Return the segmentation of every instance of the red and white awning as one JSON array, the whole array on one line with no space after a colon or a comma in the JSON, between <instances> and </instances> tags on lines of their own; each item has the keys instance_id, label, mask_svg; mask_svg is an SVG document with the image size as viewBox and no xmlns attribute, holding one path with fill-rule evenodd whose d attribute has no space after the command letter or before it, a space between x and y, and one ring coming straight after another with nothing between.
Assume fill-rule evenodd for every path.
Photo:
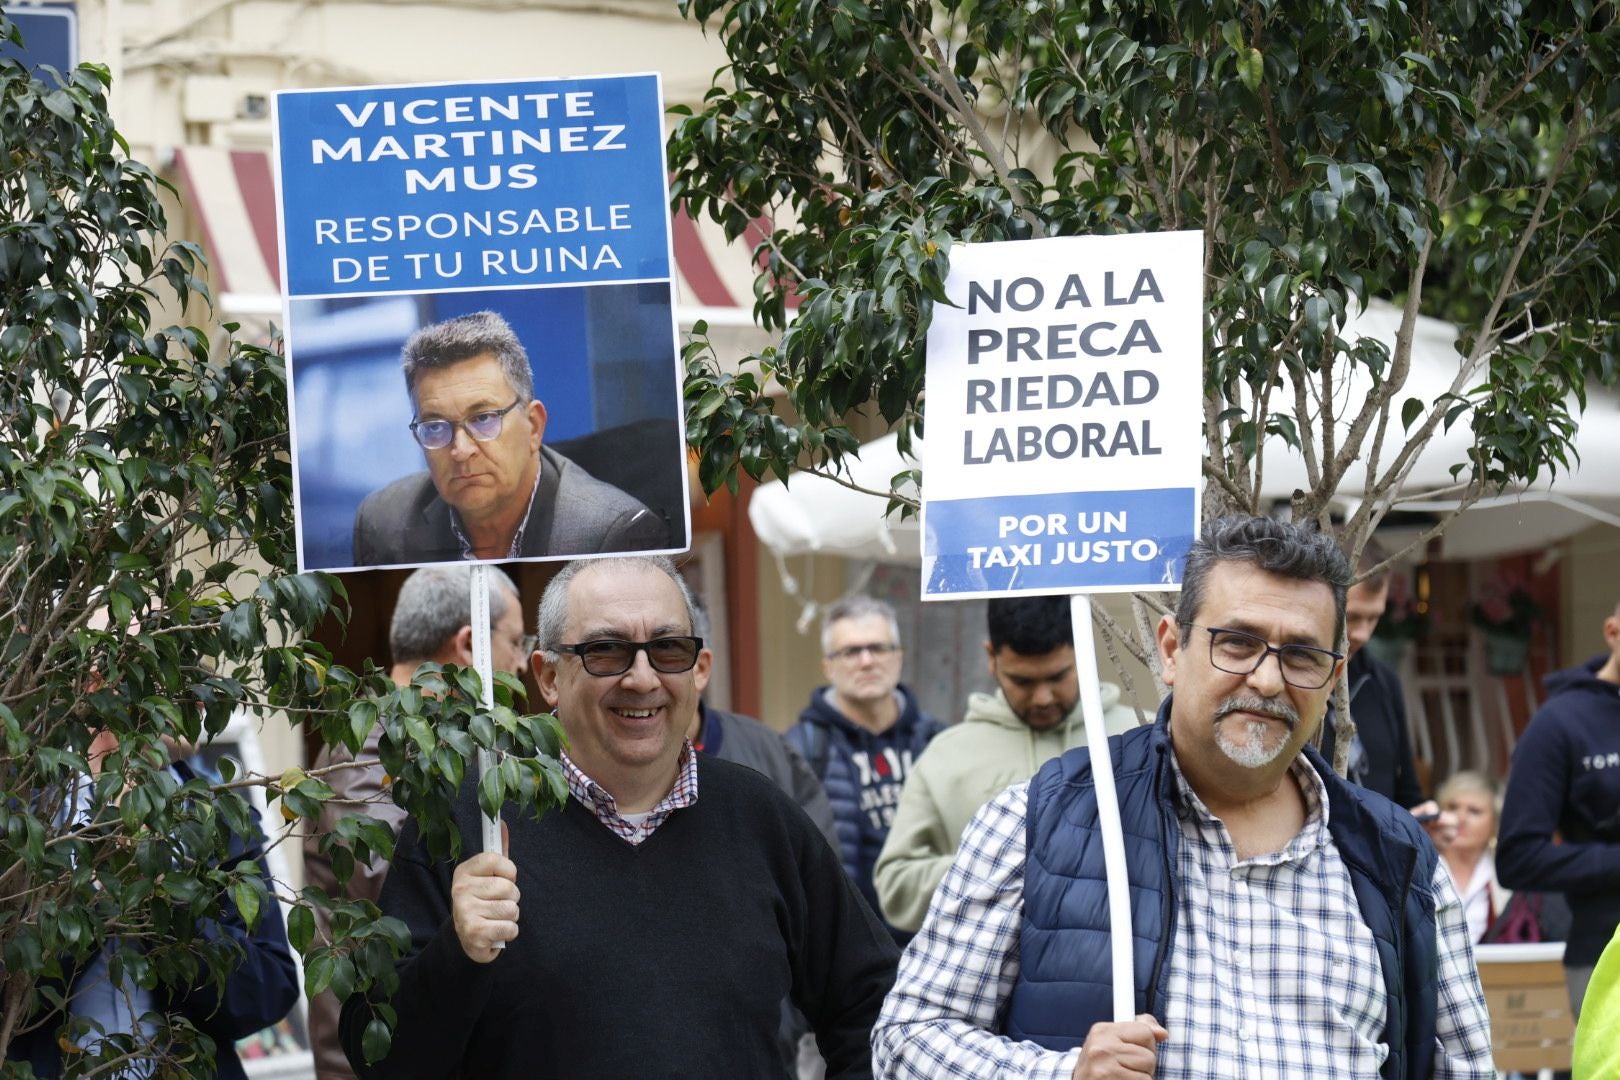
<instances>
[{"instance_id":1,"label":"red and white awning","mask_svg":"<svg viewBox=\"0 0 1620 1080\"><path fill-rule=\"evenodd\" d=\"M275 315L281 311L279 250L273 174L268 152L260 150L231 150L207 147L184 147L175 152L175 165L191 210L200 223L202 244L209 257L212 290L217 304L224 312L246 315Z\"/></svg>"},{"instance_id":2,"label":"red and white awning","mask_svg":"<svg viewBox=\"0 0 1620 1080\"><path fill-rule=\"evenodd\" d=\"M175 150L175 166L190 209L200 222L202 243L209 257L215 300L222 311L233 315L274 316L281 311L279 252L273 172L269 151L188 146ZM737 242L728 244L720 226L679 214L674 220L673 241L677 271L677 308L680 322L687 327L699 318L717 326L752 326L753 247L768 234L761 225L751 226Z\"/></svg>"}]
</instances>

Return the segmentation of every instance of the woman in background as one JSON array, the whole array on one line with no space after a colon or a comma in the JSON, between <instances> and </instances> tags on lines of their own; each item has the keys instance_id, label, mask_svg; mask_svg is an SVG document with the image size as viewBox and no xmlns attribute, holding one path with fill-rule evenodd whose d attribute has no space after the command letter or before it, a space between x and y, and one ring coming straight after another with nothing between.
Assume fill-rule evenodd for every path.
<instances>
[{"instance_id":1,"label":"woman in background","mask_svg":"<svg viewBox=\"0 0 1620 1080\"><path fill-rule=\"evenodd\" d=\"M1506 906L1510 895L1496 880L1493 852L1496 839L1500 795L1496 781L1481 772L1465 771L1453 775L1439 789L1436 800L1443 811L1454 813L1458 822L1456 837L1443 854L1443 860L1464 907L1472 940L1477 944L1482 940L1491 924Z\"/></svg>"}]
</instances>

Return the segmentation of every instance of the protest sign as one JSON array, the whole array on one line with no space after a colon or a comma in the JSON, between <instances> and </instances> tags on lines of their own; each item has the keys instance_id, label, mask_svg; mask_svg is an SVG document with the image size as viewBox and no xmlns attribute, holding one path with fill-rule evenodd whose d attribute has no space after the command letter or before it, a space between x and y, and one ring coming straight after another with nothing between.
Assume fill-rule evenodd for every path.
<instances>
[{"instance_id":1,"label":"protest sign","mask_svg":"<svg viewBox=\"0 0 1620 1080\"><path fill-rule=\"evenodd\" d=\"M1202 234L1178 232L959 245L953 249L946 291L954 306L935 304L928 336L923 509L923 597L933 599L996 596L1010 593L1113 592L1178 587L1184 558L1198 529L1202 450Z\"/></svg>"},{"instance_id":2,"label":"protest sign","mask_svg":"<svg viewBox=\"0 0 1620 1080\"><path fill-rule=\"evenodd\" d=\"M685 549L690 533L660 84L650 75L284 91L275 96L275 125L300 570L555 558ZM411 384L408 388L401 356L413 340Z\"/></svg>"}]
</instances>

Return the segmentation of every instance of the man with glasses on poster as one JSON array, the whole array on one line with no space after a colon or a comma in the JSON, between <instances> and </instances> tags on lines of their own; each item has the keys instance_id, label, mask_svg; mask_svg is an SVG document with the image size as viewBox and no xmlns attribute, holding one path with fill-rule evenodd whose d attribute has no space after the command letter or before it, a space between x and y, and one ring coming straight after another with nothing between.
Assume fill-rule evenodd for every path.
<instances>
[{"instance_id":1,"label":"man with glasses on poster","mask_svg":"<svg viewBox=\"0 0 1620 1080\"><path fill-rule=\"evenodd\" d=\"M353 535L353 565L370 566L655 550L669 546L667 526L659 516L629 494L590 475L585 469L542 443L548 417L543 403L535 397L529 357L502 316L485 310L424 327L406 341L401 365L415 414L409 428L424 453L427 469L396 481L366 497L357 511Z\"/></svg>"},{"instance_id":2,"label":"man with glasses on poster","mask_svg":"<svg viewBox=\"0 0 1620 1080\"><path fill-rule=\"evenodd\" d=\"M634 556L568 564L545 589L538 620L540 648L530 662L543 699L558 715L569 741L560 756L569 797L539 820L515 804L505 807L506 855L482 851L457 864L429 855L414 822L404 829L378 906L410 929L411 943L389 1004L397 1013L388 1057L363 1067L364 1031L384 999L352 997L343 1009L344 1047L362 1077L656 1077L749 1078L784 1075L777 1039L781 1001L790 998L809 1020L833 1078L870 1076L870 1029L893 978L897 951L884 927L843 873L829 841L790 796L760 772L695 751L687 738L712 656L694 632L694 603L668 558ZM480 817L475 780L469 777L455 807L464 856L479 848Z\"/></svg>"}]
</instances>

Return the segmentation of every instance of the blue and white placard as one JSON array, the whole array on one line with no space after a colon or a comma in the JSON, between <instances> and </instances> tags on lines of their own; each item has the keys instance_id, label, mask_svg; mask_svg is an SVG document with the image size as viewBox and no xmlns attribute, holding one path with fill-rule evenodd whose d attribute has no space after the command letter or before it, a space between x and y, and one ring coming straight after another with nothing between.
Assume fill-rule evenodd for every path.
<instances>
[{"instance_id":1,"label":"blue and white placard","mask_svg":"<svg viewBox=\"0 0 1620 1080\"><path fill-rule=\"evenodd\" d=\"M687 548L691 531L662 98L658 74L630 74L283 91L276 93L274 122L298 556L300 571L405 566L464 560L557 559ZM527 354L533 401L504 414L495 436L452 435L452 445L423 449L414 438L419 403L403 377L402 354L418 332L459 320L488 323L496 316ZM604 501L601 484L620 489L613 502L663 521L665 539L622 540L609 523L599 533L554 524L577 520L568 500ZM467 513L479 511L480 486L499 488L497 510L528 510L509 548L473 546ZM499 457L526 423L534 465ZM506 404L504 392L466 407L493 411ZM402 537L397 543L361 542L385 531ZM486 350L464 359L508 361Z\"/></svg>"},{"instance_id":2,"label":"blue and white placard","mask_svg":"<svg viewBox=\"0 0 1620 1080\"><path fill-rule=\"evenodd\" d=\"M276 131L288 296L300 296L660 280L670 278L670 249L659 85L656 74L591 78L291 91L276 94Z\"/></svg>"},{"instance_id":3,"label":"blue and white placard","mask_svg":"<svg viewBox=\"0 0 1620 1080\"><path fill-rule=\"evenodd\" d=\"M922 592L925 600L1022 594L1178 589L1184 560L1198 529L1202 452L1202 233L1175 232L956 245L945 290L955 306L935 304L928 337L924 458Z\"/></svg>"}]
</instances>

